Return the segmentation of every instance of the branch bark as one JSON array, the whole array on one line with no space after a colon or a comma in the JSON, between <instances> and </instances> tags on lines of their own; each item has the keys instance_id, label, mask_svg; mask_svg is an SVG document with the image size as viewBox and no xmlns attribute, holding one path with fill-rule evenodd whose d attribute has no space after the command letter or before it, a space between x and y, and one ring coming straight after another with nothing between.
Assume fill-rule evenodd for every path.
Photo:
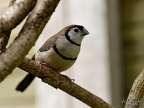
<instances>
[{"instance_id":1,"label":"branch bark","mask_svg":"<svg viewBox=\"0 0 144 108\"><path fill-rule=\"evenodd\" d=\"M19 67L19 68L24 70L31 74L32 74L37 77L42 78L42 81L54 87L54 88L58 88L72 96L83 102L89 106L93 108L115 108L98 97L86 90L78 85L74 83L68 78L55 72L49 68L44 66L41 67L41 69L40 69L40 65L34 61L27 58L25 58L22 63Z\"/></svg>"},{"instance_id":2,"label":"branch bark","mask_svg":"<svg viewBox=\"0 0 144 108\"><path fill-rule=\"evenodd\" d=\"M5 52L6 53L2 53L0 57L0 82L6 78L6 76L7 76L11 73L14 68L20 64L28 52L35 43L35 42L45 26L47 22L50 18L55 9L58 4L60 0L39 0L36 4L34 9L33 9L26 22L21 31L15 40ZM11 24L8 25L11 26ZM10 26L9 28L11 28Z\"/></svg>"},{"instance_id":3,"label":"branch bark","mask_svg":"<svg viewBox=\"0 0 144 108\"><path fill-rule=\"evenodd\" d=\"M13 5L14 4L16 0L10 0L9 5L9 7Z\"/></svg>"},{"instance_id":4,"label":"branch bark","mask_svg":"<svg viewBox=\"0 0 144 108\"><path fill-rule=\"evenodd\" d=\"M0 19L0 52L1 52L5 51L7 43L8 43L9 37L12 29L16 27L16 26L22 22L22 21L29 13L33 8L36 2L36 0L20 0L15 2L15 0L11 0L9 4L9 6L5 13L3 15Z\"/></svg>"},{"instance_id":5,"label":"branch bark","mask_svg":"<svg viewBox=\"0 0 144 108\"><path fill-rule=\"evenodd\" d=\"M144 69L143 69L139 76L136 78L131 89L127 99L125 103L125 108L138 108L138 107L141 102L144 102L141 100L144 94Z\"/></svg>"}]
</instances>

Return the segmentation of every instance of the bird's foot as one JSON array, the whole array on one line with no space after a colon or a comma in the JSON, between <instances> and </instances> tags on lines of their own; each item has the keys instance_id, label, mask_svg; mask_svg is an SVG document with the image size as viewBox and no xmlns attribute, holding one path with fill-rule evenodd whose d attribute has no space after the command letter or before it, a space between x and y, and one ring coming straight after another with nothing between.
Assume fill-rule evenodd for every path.
<instances>
[{"instance_id":1,"label":"bird's foot","mask_svg":"<svg viewBox=\"0 0 144 108\"><path fill-rule=\"evenodd\" d=\"M46 65L46 63L39 61L38 62L40 65L39 72L40 72L43 65Z\"/></svg>"}]
</instances>

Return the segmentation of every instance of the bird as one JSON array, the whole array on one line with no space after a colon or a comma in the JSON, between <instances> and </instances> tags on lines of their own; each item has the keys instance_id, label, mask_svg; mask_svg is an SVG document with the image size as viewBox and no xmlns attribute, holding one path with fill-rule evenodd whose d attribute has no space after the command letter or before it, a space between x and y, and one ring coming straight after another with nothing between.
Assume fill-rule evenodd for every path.
<instances>
[{"instance_id":1,"label":"bird","mask_svg":"<svg viewBox=\"0 0 144 108\"><path fill-rule=\"evenodd\" d=\"M85 28L84 26L75 24L74 24L67 26L54 35L52 36L48 39L46 41L35 54L32 58L32 60L37 61L35 62L41 63L50 68L56 72L60 73L70 68L75 62L76 61L80 51L81 47L82 40L83 40L85 36L89 34L89 33ZM16 88L16 90L21 92L25 91L25 90L31 83L34 80L35 76L31 74L27 74L24 79L20 82Z\"/></svg>"}]
</instances>

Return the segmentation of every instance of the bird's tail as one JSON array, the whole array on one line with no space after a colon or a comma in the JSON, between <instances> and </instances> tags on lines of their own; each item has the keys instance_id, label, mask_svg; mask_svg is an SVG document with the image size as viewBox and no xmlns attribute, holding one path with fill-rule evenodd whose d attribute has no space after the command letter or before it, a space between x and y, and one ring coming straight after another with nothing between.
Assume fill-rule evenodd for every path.
<instances>
[{"instance_id":1,"label":"bird's tail","mask_svg":"<svg viewBox=\"0 0 144 108\"><path fill-rule=\"evenodd\" d=\"M34 80L35 76L31 74L27 74L29 75L25 75L27 76L20 82L16 88L17 91L19 91L23 92L30 84L33 80Z\"/></svg>"},{"instance_id":2,"label":"bird's tail","mask_svg":"<svg viewBox=\"0 0 144 108\"><path fill-rule=\"evenodd\" d=\"M30 85L33 80L34 80L35 76L31 74L27 74L29 75L26 75L24 79L20 82L16 88L17 91L21 91L22 92ZM32 60L35 60L35 54L32 58Z\"/></svg>"}]
</instances>

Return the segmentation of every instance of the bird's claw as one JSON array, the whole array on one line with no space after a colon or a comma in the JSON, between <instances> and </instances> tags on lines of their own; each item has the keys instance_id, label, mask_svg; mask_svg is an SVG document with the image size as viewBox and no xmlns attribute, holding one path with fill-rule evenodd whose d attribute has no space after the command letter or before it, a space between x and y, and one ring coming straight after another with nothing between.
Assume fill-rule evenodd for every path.
<instances>
[{"instance_id":1,"label":"bird's claw","mask_svg":"<svg viewBox=\"0 0 144 108\"><path fill-rule=\"evenodd\" d=\"M39 61L37 62L40 64L39 73L41 71L42 65L46 65L46 63Z\"/></svg>"}]
</instances>

